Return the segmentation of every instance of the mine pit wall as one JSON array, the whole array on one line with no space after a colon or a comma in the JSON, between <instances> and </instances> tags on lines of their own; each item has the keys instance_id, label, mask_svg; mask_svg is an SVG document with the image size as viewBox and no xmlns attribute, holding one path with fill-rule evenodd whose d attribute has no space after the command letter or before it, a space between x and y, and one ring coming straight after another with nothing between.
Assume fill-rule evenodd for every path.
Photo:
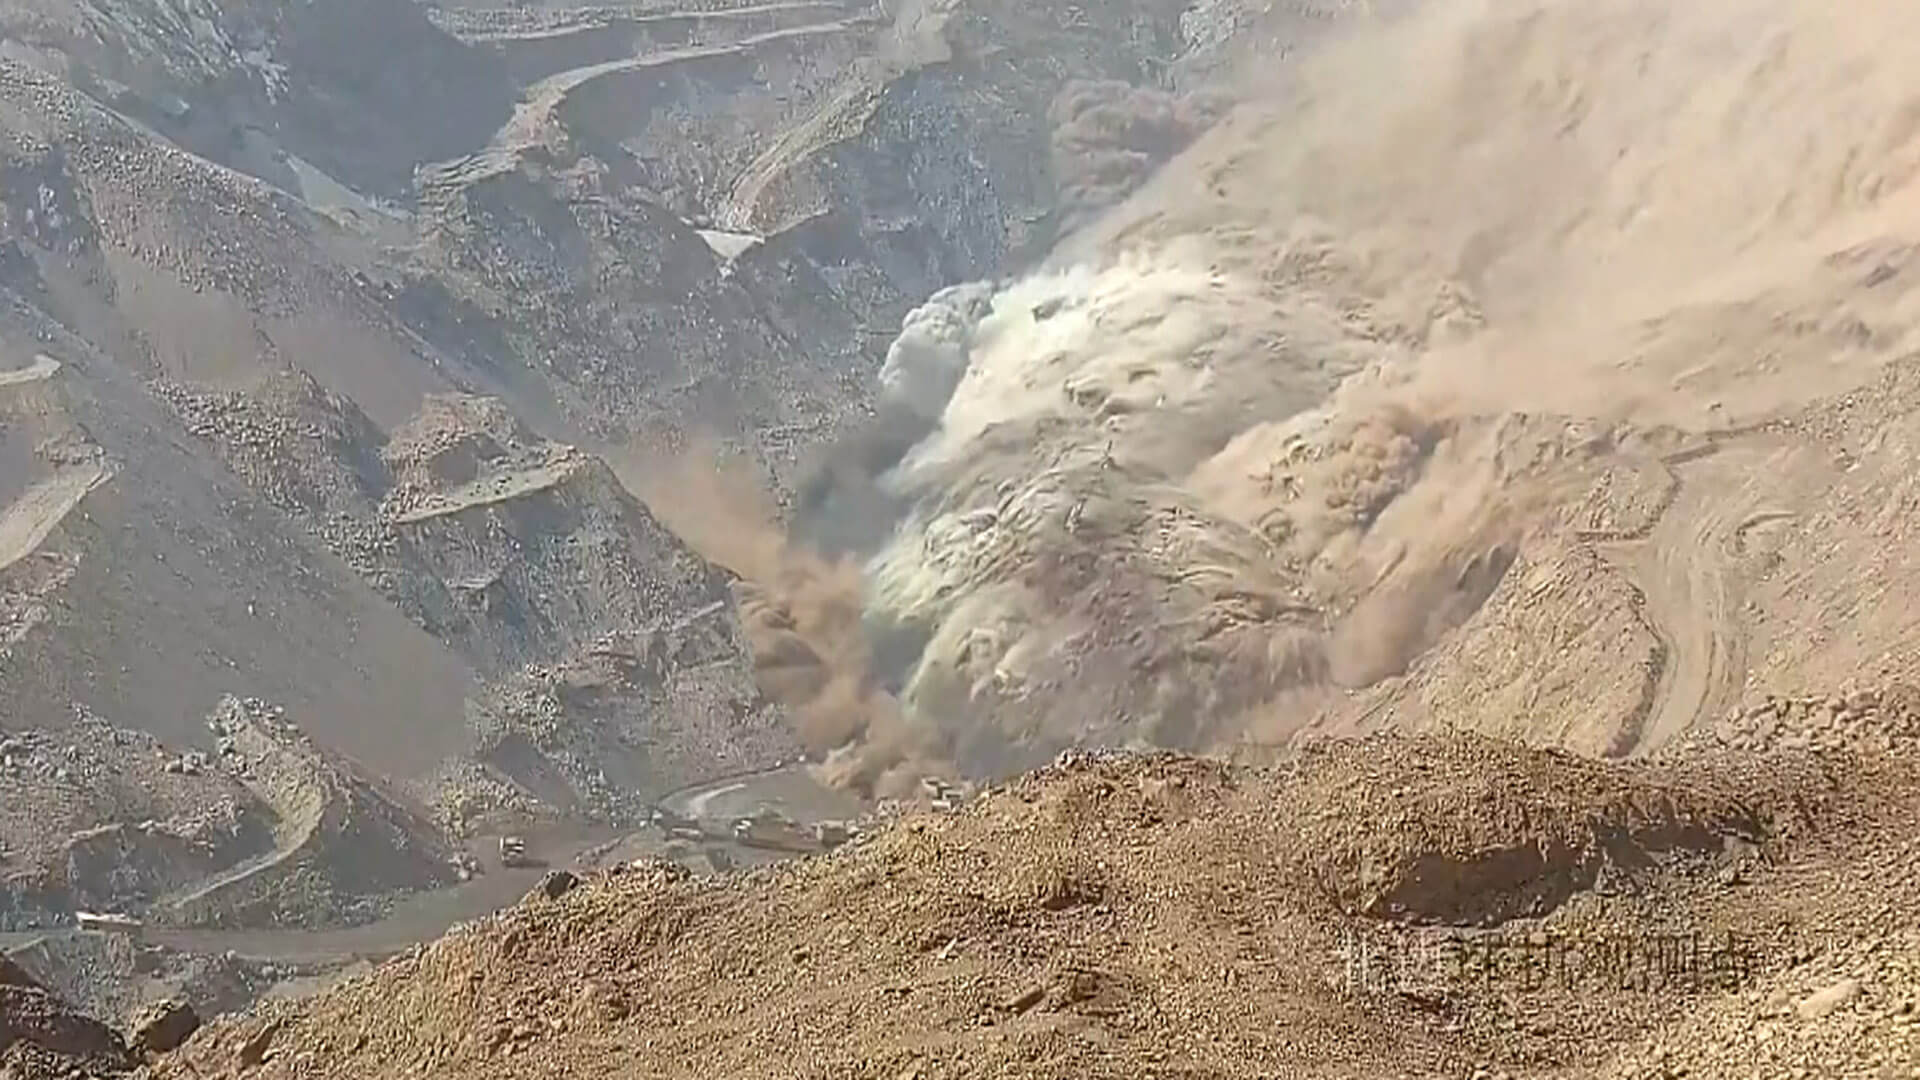
<instances>
[{"instance_id":1,"label":"mine pit wall","mask_svg":"<svg viewBox=\"0 0 1920 1080\"><path fill-rule=\"evenodd\" d=\"M264 723L243 717L222 727L246 786L279 814L275 851L181 898L163 914L169 924L194 928L347 924L366 921L379 913L371 898L393 891L433 887L452 881L448 852L412 812L326 758L303 734L271 731Z\"/></svg>"},{"instance_id":2,"label":"mine pit wall","mask_svg":"<svg viewBox=\"0 0 1920 1080\"><path fill-rule=\"evenodd\" d=\"M667 791L716 777L769 768L802 752L789 722L757 686L749 644L732 603L722 597L696 610L669 612L649 626L612 633L555 664L535 664L492 688L477 726L477 750L484 759L540 798L568 813L626 825L643 824L653 799Z\"/></svg>"},{"instance_id":3,"label":"mine pit wall","mask_svg":"<svg viewBox=\"0 0 1920 1080\"><path fill-rule=\"evenodd\" d=\"M726 47L737 51L694 54L678 60L604 75L573 89L556 113L575 144L605 162L622 184L638 184L683 217L697 221L718 217L737 177L745 171L766 141L763 132L786 130L803 120L809 108L865 52L865 35L856 28L835 26Z\"/></svg>"},{"instance_id":4,"label":"mine pit wall","mask_svg":"<svg viewBox=\"0 0 1920 1080\"><path fill-rule=\"evenodd\" d=\"M396 526L425 567L441 581L474 583L460 591L468 619L446 635L448 641L496 678L529 663L555 660L611 631L640 628L728 597L725 576L692 552L620 488L610 471L598 461L581 461L551 485L489 503L477 503Z\"/></svg>"},{"instance_id":5,"label":"mine pit wall","mask_svg":"<svg viewBox=\"0 0 1920 1080\"><path fill-rule=\"evenodd\" d=\"M67 926L79 910L138 914L161 895L271 849L271 837L265 824L250 812L236 822L233 834L216 843L162 828L147 829L119 822L73 834L62 847L63 859L43 873L19 872L0 880L0 932Z\"/></svg>"},{"instance_id":6,"label":"mine pit wall","mask_svg":"<svg viewBox=\"0 0 1920 1080\"><path fill-rule=\"evenodd\" d=\"M583 24L566 30L508 32L477 38L471 43L498 56L517 82L525 86L568 70L681 48L726 44L748 37L809 26L854 13L850 7L836 4L782 6L730 15L693 12L663 12L629 16L613 16L607 22Z\"/></svg>"},{"instance_id":7,"label":"mine pit wall","mask_svg":"<svg viewBox=\"0 0 1920 1080\"><path fill-rule=\"evenodd\" d=\"M422 7L404 0L342 0L325 4L284 3L274 17L275 59L301 80L273 100L260 103L259 128L283 132L287 148L360 192L401 199L409 191L414 164L449 157L480 144L512 113L512 84L497 57L462 44L429 23Z\"/></svg>"}]
</instances>

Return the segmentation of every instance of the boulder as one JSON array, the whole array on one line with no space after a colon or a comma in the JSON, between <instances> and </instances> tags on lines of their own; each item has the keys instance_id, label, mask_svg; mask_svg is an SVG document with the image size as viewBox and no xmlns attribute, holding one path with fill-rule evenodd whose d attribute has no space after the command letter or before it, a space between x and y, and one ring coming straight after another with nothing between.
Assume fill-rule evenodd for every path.
<instances>
[{"instance_id":1,"label":"boulder","mask_svg":"<svg viewBox=\"0 0 1920 1080\"><path fill-rule=\"evenodd\" d=\"M170 999L148 1004L136 1014L131 1026L131 1045L136 1052L144 1054L166 1053L178 1048L200 1028L201 1020L191 1006L181 1001Z\"/></svg>"}]
</instances>

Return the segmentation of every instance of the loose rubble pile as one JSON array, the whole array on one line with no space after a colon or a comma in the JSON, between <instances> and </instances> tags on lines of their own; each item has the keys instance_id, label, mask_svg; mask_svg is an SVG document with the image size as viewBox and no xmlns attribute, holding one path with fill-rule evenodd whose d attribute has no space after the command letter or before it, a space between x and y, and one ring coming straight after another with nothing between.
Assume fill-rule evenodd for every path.
<instances>
[{"instance_id":1,"label":"loose rubble pile","mask_svg":"<svg viewBox=\"0 0 1920 1080\"><path fill-rule=\"evenodd\" d=\"M1803 697L1773 697L1733 713L1711 728L1711 740L1736 750L1853 748L1885 751L1920 740L1920 693L1907 686L1896 686L1882 690L1862 690L1843 695Z\"/></svg>"},{"instance_id":2,"label":"loose rubble pile","mask_svg":"<svg viewBox=\"0 0 1920 1080\"><path fill-rule=\"evenodd\" d=\"M15 964L0 955L0 1075L28 1080L88 1074L116 1074L133 1064L130 1053L117 1032L100 1021L77 1014L44 989Z\"/></svg>"}]
</instances>

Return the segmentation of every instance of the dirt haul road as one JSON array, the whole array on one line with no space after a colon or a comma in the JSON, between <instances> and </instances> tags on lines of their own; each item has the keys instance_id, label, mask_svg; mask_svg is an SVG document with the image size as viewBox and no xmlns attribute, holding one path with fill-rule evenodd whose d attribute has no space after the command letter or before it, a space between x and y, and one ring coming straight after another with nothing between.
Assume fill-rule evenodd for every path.
<instances>
[{"instance_id":1,"label":"dirt haul road","mask_svg":"<svg viewBox=\"0 0 1920 1080\"><path fill-rule=\"evenodd\" d=\"M591 867L611 860L662 855L665 844L651 831L619 837L606 830L568 827L531 833L532 865L509 867L499 863L496 847L482 838L472 846L486 871L461 884L404 898L382 919L362 926L320 931L144 929L142 937L147 942L182 951L209 954L232 952L254 960L307 963L383 958L441 936L458 923L487 916L522 899L550 869ZM715 837L726 837L733 821L773 808L803 825L855 816L863 807L851 794L821 785L804 766L796 765L694 785L663 797L660 804L673 813L700 821ZM176 906L271 867L297 843L234 867L183 890L163 903ZM41 939L83 933L73 929L0 934L0 952L19 948ZM715 839L707 846L727 849L743 866L769 861L765 851L740 848L729 840Z\"/></svg>"}]
</instances>

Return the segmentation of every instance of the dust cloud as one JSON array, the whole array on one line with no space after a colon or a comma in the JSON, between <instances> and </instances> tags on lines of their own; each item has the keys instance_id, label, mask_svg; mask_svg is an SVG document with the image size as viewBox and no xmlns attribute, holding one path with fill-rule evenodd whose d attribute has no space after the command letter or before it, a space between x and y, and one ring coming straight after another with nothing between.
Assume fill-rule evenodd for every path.
<instances>
[{"instance_id":1,"label":"dust cloud","mask_svg":"<svg viewBox=\"0 0 1920 1080\"><path fill-rule=\"evenodd\" d=\"M1064 228L1077 228L1137 190L1153 172L1218 119L1228 106L1227 95L1201 90L1179 93L1107 80L1070 82L1056 98L1050 110L1052 162Z\"/></svg>"},{"instance_id":2,"label":"dust cloud","mask_svg":"<svg viewBox=\"0 0 1920 1080\"><path fill-rule=\"evenodd\" d=\"M763 475L745 459L726 452L719 440L694 438L672 451L631 451L618 462L623 484L695 550L736 577L735 592L761 690L786 708L823 781L870 795L905 795L923 776L953 771L936 756L936 740L929 734L914 731L882 678L883 642L865 626L864 579L856 559L793 541ZM861 471L872 459L875 434L859 433L826 457L827 465Z\"/></svg>"},{"instance_id":3,"label":"dust cloud","mask_svg":"<svg viewBox=\"0 0 1920 1080\"><path fill-rule=\"evenodd\" d=\"M1154 92L1079 86L1058 106L1068 209L1104 208L1019 281L951 289L909 320L887 367L881 423L837 457L819 491L865 491L873 508L857 541L815 546L807 571L741 572L780 595L765 606L844 680L817 674L793 692L822 706L802 721L870 781L912 758L979 774L1024 767L1068 745L1149 743L1197 750L1288 737L1327 699L1396 675L1477 611L1562 505L1577 494L1581 467L1621 426L1704 431L1747 424L1868 379L1881 363L1914 350L1920 300L1907 268L1920 244L1920 92L1911 79L1920 48L1893 0L1836 5L1797 0L1435 1L1399 20L1362 19L1230 112L1141 184L1154 156L1206 125ZM879 691L872 641L905 646Z\"/></svg>"}]
</instances>

